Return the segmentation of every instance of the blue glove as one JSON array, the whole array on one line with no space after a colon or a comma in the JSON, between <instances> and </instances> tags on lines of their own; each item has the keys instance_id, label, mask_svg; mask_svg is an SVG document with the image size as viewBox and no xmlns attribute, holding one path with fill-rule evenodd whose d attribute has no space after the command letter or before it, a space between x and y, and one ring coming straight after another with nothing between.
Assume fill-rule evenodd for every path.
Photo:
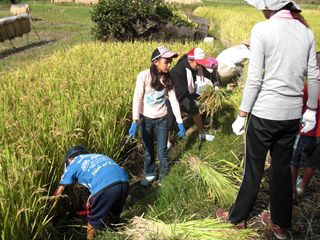
<instances>
[{"instance_id":1,"label":"blue glove","mask_svg":"<svg viewBox=\"0 0 320 240\"><path fill-rule=\"evenodd\" d=\"M183 125L183 123L178 123L178 126L179 130L178 135L181 139L182 136L184 138L186 135L186 131Z\"/></svg>"},{"instance_id":2,"label":"blue glove","mask_svg":"<svg viewBox=\"0 0 320 240\"><path fill-rule=\"evenodd\" d=\"M137 129L137 123L134 122L133 121L129 130L129 137L131 138L135 138Z\"/></svg>"}]
</instances>

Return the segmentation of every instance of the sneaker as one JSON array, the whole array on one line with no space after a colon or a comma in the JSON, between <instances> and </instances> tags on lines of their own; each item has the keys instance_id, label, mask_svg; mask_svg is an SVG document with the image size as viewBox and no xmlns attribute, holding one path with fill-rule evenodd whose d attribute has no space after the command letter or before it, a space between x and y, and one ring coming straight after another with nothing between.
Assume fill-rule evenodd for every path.
<instances>
[{"instance_id":1,"label":"sneaker","mask_svg":"<svg viewBox=\"0 0 320 240\"><path fill-rule=\"evenodd\" d=\"M288 238L287 234L287 230L286 228L282 228L277 225L273 224L272 229L273 232L275 237L280 240L287 240Z\"/></svg>"},{"instance_id":2,"label":"sneaker","mask_svg":"<svg viewBox=\"0 0 320 240\"><path fill-rule=\"evenodd\" d=\"M157 185L158 187L162 187L162 181L157 181Z\"/></svg>"},{"instance_id":3,"label":"sneaker","mask_svg":"<svg viewBox=\"0 0 320 240\"><path fill-rule=\"evenodd\" d=\"M261 216L260 216L262 224L266 226L270 226L272 225L270 212L265 210L261 213Z\"/></svg>"},{"instance_id":4,"label":"sneaker","mask_svg":"<svg viewBox=\"0 0 320 240\"><path fill-rule=\"evenodd\" d=\"M215 137L214 135L206 134L199 134L199 140L202 141L213 141Z\"/></svg>"},{"instance_id":5,"label":"sneaker","mask_svg":"<svg viewBox=\"0 0 320 240\"><path fill-rule=\"evenodd\" d=\"M140 181L140 184L143 186L149 186L155 178L155 176L146 176L145 178Z\"/></svg>"},{"instance_id":6,"label":"sneaker","mask_svg":"<svg viewBox=\"0 0 320 240\"><path fill-rule=\"evenodd\" d=\"M298 195L303 193L303 189L301 188L301 184L303 180L303 179L300 175L299 177L298 175L297 180L296 186L297 192Z\"/></svg>"}]
</instances>

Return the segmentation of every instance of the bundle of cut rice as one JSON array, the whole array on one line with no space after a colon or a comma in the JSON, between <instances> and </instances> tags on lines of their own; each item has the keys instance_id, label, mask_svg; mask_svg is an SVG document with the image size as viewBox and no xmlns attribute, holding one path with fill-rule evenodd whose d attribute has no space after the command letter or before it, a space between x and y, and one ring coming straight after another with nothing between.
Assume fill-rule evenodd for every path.
<instances>
[{"instance_id":1,"label":"bundle of cut rice","mask_svg":"<svg viewBox=\"0 0 320 240\"><path fill-rule=\"evenodd\" d=\"M10 8L10 10L11 14L17 16L15 15L25 14L23 13L30 14L31 12L31 10L28 4L12 4Z\"/></svg>"},{"instance_id":2,"label":"bundle of cut rice","mask_svg":"<svg viewBox=\"0 0 320 240\"><path fill-rule=\"evenodd\" d=\"M4 21L3 17L1 20L0 18L0 42L4 42L4 41L8 40L8 36L6 32Z\"/></svg>"},{"instance_id":3,"label":"bundle of cut rice","mask_svg":"<svg viewBox=\"0 0 320 240\"><path fill-rule=\"evenodd\" d=\"M1 23L3 26L6 38L5 37L4 41L7 40L11 40L15 38L14 22L16 21L16 17L6 17L2 19Z\"/></svg>"},{"instance_id":4,"label":"bundle of cut rice","mask_svg":"<svg viewBox=\"0 0 320 240\"><path fill-rule=\"evenodd\" d=\"M187 221L180 223L167 224L159 220L155 220L147 219L140 217L134 217L132 220L130 225L126 228L125 233L133 240L144 240L153 239L159 237L162 239L167 239L175 237L179 237L180 239L193 240L226 240L224 239L233 240L243 240L256 239L257 233L252 229L235 229L232 224L222 223L216 219L209 219L195 220Z\"/></svg>"},{"instance_id":5,"label":"bundle of cut rice","mask_svg":"<svg viewBox=\"0 0 320 240\"><path fill-rule=\"evenodd\" d=\"M221 110L227 107L231 106L229 101L230 97L230 91L223 89L216 90L213 86L208 86L206 90L200 95L199 99L200 103L201 103L200 108L201 113L206 113L209 117L210 115L210 125L212 126L213 122L213 118L215 114L216 114Z\"/></svg>"},{"instance_id":6,"label":"bundle of cut rice","mask_svg":"<svg viewBox=\"0 0 320 240\"><path fill-rule=\"evenodd\" d=\"M56 3L67 3L74 2L74 0L51 0L51 2Z\"/></svg>"},{"instance_id":7,"label":"bundle of cut rice","mask_svg":"<svg viewBox=\"0 0 320 240\"><path fill-rule=\"evenodd\" d=\"M26 14L21 14L17 16L17 20L19 24L17 25L19 28L20 33L21 31L21 35L24 34L29 33L31 30L31 24L30 17L29 15L25 13Z\"/></svg>"},{"instance_id":8,"label":"bundle of cut rice","mask_svg":"<svg viewBox=\"0 0 320 240\"><path fill-rule=\"evenodd\" d=\"M85 4L88 5L92 5L97 4L99 0L75 0L75 3Z\"/></svg>"},{"instance_id":9,"label":"bundle of cut rice","mask_svg":"<svg viewBox=\"0 0 320 240\"><path fill-rule=\"evenodd\" d=\"M7 17L0 19L0 42L3 42L7 40L11 40L17 37L21 37L23 34L28 33L31 31L31 24L29 15L25 13L17 16Z\"/></svg>"},{"instance_id":10,"label":"bundle of cut rice","mask_svg":"<svg viewBox=\"0 0 320 240\"><path fill-rule=\"evenodd\" d=\"M165 0L166 3L174 3L187 4L191 4L200 3L203 1L201 0Z\"/></svg>"},{"instance_id":11,"label":"bundle of cut rice","mask_svg":"<svg viewBox=\"0 0 320 240\"><path fill-rule=\"evenodd\" d=\"M21 28L20 21L15 15L14 17L14 21L12 23L13 28L14 32L14 36L15 38L17 37L21 37L23 34L23 29Z\"/></svg>"},{"instance_id":12,"label":"bundle of cut rice","mask_svg":"<svg viewBox=\"0 0 320 240\"><path fill-rule=\"evenodd\" d=\"M186 159L188 164L193 173L195 173L200 179L206 187L207 195L214 201L216 205L220 207L229 206L233 202L237 192L237 190L231 182L224 176L211 167L208 163L202 162L198 157L194 156L190 156Z\"/></svg>"}]
</instances>

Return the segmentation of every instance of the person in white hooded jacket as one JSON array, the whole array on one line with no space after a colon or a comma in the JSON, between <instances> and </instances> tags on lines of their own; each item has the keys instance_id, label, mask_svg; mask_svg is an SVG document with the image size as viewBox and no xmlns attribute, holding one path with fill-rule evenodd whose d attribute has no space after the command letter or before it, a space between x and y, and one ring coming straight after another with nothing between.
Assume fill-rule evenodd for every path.
<instances>
[{"instance_id":1,"label":"person in white hooded jacket","mask_svg":"<svg viewBox=\"0 0 320 240\"><path fill-rule=\"evenodd\" d=\"M227 85L235 76L239 76L243 71L244 66L243 63L248 60L250 59L250 45L249 41L247 41L239 45L233 46L222 51L217 57L218 64L218 68L217 70L220 78L220 82L224 85Z\"/></svg>"}]
</instances>

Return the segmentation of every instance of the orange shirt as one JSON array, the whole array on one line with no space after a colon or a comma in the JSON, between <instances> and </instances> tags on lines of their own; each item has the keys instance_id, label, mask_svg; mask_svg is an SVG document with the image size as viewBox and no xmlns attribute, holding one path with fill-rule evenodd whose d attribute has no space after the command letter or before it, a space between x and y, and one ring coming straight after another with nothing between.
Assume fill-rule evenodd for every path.
<instances>
[{"instance_id":1,"label":"orange shirt","mask_svg":"<svg viewBox=\"0 0 320 240\"><path fill-rule=\"evenodd\" d=\"M318 107L316 117L316 125L314 129L306 133L301 133L301 135L306 136L312 136L319 137L320 135L320 92L319 90L318 99ZM307 84L305 84L304 87L303 108L302 112L304 113L306 110L306 105L308 98ZM319 83L320 85L320 80Z\"/></svg>"}]
</instances>

